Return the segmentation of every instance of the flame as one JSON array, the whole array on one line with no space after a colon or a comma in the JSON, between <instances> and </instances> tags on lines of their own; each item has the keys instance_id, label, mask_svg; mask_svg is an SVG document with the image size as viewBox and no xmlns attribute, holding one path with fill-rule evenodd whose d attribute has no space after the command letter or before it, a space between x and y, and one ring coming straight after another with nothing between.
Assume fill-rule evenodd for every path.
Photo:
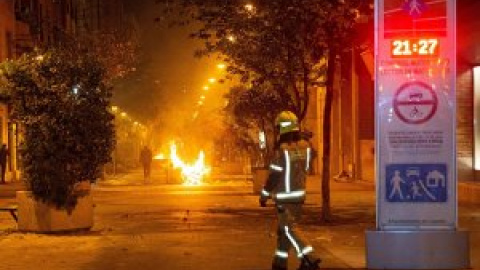
<instances>
[{"instance_id":1,"label":"flame","mask_svg":"<svg viewBox=\"0 0 480 270\"><path fill-rule=\"evenodd\" d=\"M165 159L165 155L162 153L159 154L153 157L155 158L152 159L159 160L164 160Z\"/></svg>"},{"instance_id":2,"label":"flame","mask_svg":"<svg viewBox=\"0 0 480 270\"><path fill-rule=\"evenodd\" d=\"M170 154L170 158L172 163L175 168L181 168L182 179L184 180L184 185L194 186L197 185L201 185L203 177L210 172L210 168L205 165L205 156L203 151L200 151L199 155L196 161L193 165L185 164L185 162L180 159L177 154L177 149L175 143L172 143L170 149L171 153Z\"/></svg>"}]
</instances>

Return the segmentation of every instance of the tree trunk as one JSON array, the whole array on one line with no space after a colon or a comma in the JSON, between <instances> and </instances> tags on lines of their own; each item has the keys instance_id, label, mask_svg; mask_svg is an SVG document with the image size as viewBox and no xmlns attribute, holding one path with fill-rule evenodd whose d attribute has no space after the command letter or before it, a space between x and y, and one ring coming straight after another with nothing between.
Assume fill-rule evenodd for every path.
<instances>
[{"instance_id":1,"label":"tree trunk","mask_svg":"<svg viewBox=\"0 0 480 270\"><path fill-rule=\"evenodd\" d=\"M309 103L309 99L310 95L309 90L309 82L310 84L309 77L309 73L310 73L304 62L303 64L303 91L304 95L303 100L303 106L301 106L301 112L299 118L301 120L302 120L306 117L308 109Z\"/></svg>"},{"instance_id":2,"label":"tree trunk","mask_svg":"<svg viewBox=\"0 0 480 270\"><path fill-rule=\"evenodd\" d=\"M331 129L331 120L332 108L334 85L335 64L336 50L330 45L328 55L328 64L327 71L326 90L324 111L323 124L323 153L322 184L322 220L328 222L331 217L330 192L330 163Z\"/></svg>"}]
</instances>

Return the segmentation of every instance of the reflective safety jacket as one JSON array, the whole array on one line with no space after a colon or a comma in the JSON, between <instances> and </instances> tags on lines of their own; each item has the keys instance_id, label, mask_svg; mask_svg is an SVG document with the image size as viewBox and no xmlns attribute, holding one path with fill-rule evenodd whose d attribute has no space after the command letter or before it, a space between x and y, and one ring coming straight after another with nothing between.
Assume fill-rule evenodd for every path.
<instances>
[{"instance_id":1,"label":"reflective safety jacket","mask_svg":"<svg viewBox=\"0 0 480 270\"><path fill-rule=\"evenodd\" d=\"M269 169L270 170L268 179L262 191L261 196L265 198L271 197L278 203L303 203L305 199L305 188L306 174L310 167L312 152L310 144L304 140L300 140L296 142L282 143L276 153Z\"/></svg>"}]
</instances>

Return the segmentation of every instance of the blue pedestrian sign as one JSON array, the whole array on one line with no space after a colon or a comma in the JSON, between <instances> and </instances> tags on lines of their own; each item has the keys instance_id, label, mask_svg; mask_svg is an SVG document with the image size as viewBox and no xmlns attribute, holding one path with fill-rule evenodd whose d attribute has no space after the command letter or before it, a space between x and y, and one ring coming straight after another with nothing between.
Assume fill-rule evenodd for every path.
<instances>
[{"instance_id":1,"label":"blue pedestrian sign","mask_svg":"<svg viewBox=\"0 0 480 270\"><path fill-rule=\"evenodd\" d=\"M403 203L407 202L420 203L443 202L447 202L447 174L448 176L446 164L390 164L386 166L386 177L385 181L386 191L385 195L388 202L397 203Z\"/></svg>"}]
</instances>

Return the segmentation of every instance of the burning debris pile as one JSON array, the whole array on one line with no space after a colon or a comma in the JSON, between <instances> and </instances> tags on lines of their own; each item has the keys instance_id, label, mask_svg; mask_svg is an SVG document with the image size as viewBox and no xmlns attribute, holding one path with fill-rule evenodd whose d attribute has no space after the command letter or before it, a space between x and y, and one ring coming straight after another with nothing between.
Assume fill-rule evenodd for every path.
<instances>
[{"instance_id":1,"label":"burning debris pile","mask_svg":"<svg viewBox=\"0 0 480 270\"><path fill-rule=\"evenodd\" d=\"M210 168L205 165L205 156L203 151L200 152L196 161L192 164L186 164L177 154L177 147L175 143L172 143L170 147L170 157L173 167L180 169L182 178L184 185L192 186L196 186L201 185L204 177L206 175L210 172Z\"/></svg>"}]
</instances>

